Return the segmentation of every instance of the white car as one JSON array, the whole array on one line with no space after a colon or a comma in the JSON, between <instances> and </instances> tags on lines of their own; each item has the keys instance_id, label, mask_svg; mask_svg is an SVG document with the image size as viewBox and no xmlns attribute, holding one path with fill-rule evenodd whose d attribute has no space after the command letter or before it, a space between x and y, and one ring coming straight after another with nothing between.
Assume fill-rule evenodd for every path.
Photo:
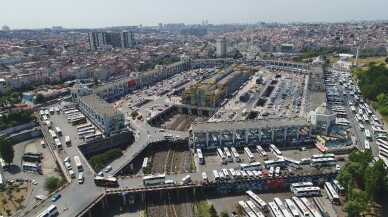
<instances>
[{"instance_id":1,"label":"white car","mask_svg":"<svg viewBox=\"0 0 388 217\"><path fill-rule=\"evenodd\" d=\"M84 180L84 178L83 173L79 173L79 177L78 182L79 184L83 184Z\"/></svg>"},{"instance_id":2,"label":"white car","mask_svg":"<svg viewBox=\"0 0 388 217\"><path fill-rule=\"evenodd\" d=\"M39 183L35 180L31 180L31 182L33 185L37 185Z\"/></svg>"},{"instance_id":3,"label":"white car","mask_svg":"<svg viewBox=\"0 0 388 217\"><path fill-rule=\"evenodd\" d=\"M106 173L112 170L112 168L109 164L105 169L104 172L105 170L105 174Z\"/></svg>"},{"instance_id":4,"label":"white car","mask_svg":"<svg viewBox=\"0 0 388 217\"><path fill-rule=\"evenodd\" d=\"M340 171L340 165L336 165L336 171Z\"/></svg>"}]
</instances>

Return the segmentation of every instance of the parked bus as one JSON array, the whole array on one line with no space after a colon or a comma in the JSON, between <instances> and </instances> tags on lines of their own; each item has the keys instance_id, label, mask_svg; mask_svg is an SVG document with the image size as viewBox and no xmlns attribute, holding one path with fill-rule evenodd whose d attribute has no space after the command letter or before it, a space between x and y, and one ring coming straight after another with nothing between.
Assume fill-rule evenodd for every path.
<instances>
[{"instance_id":1,"label":"parked bus","mask_svg":"<svg viewBox=\"0 0 388 217\"><path fill-rule=\"evenodd\" d=\"M226 147L224 147L224 152L226 156L226 160L229 162L233 162L233 159L231 154L228 148Z\"/></svg>"},{"instance_id":2,"label":"parked bus","mask_svg":"<svg viewBox=\"0 0 388 217\"><path fill-rule=\"evenodd\" d=\"M86 143L93 141L95 141L99 140L103 138L101 133L95 133L97 134L88 133L90 134L85 134L84 137L84 139Z\"/></svg>"},{"instance_id":3,"label":"parked bus","mask_svg":"<svg viewBox=\"0 0 388 217\"><path fill-rule=\"evenodd\" d=\"M273 201L278 207L282 213L284 217L292 217L287 208L284 204L280 199L280 198L275 197L273 200Z\"/></svg>"},{"instance_id":4,"label":"parked bus","mask_svg":"<svg viewBox=\"0 0 388 217\"><path fill-rule=\"evenodd\" d=\"M358 122L362 122L362 117L358 114L356 114L355 117Z\"/></svg>"},{"instance_id":5,"label":"parked bus","mask_svg":"<svg viewBox=\"0 0 388 217\"><path fill-rule=\"evenodd\" d=\"M92 130L80 132L78 133L79 139L83 139L86 135L90 135L95 133L95 129L92 129Z\"/></svg>"},{"instance_id":6,"label":"parked bus","mask_svg":"<svg viewBox=\"0 0 388 217\"><path fill-rule=\"evenodd\" d=\"M52 139L56 139L57 137L56 133L52 130L50 128L49 132L52 138Z\"/></svg>"},{"instance_id":7,"label":"parked bus","mask_svg":"<svg viewBox=\"0 0 388 217\"><path fill-rule=\"evenodd\" d=\"M235 163L236 162L240 162L241 160L237 151L234 147L231 147L231 152L234 158Z\"/></svg>"},{"instance_id":8,"label":"parked bus","mask_svg":"<svg viewBox=\"0 0 388 217\"><path fill-rule=\"evenodd\" d=\"M198 161L199 164L204 164L204 159L201 149L197 149Z\"/></svg>"},{"instance_id":9,"label":"parked bus","mask_svg":"<svg viewBox=\"0 0 388 217\"><path fill-rule=\"evenodd\" d=\"M366 108L366 112L368 116L371 116L373 114L371 110L369 109L371 108Z\"/></svg>"},{"instance_id":10,"label":"parked bus","mask_svg":"<svg viewBox=\"0 0 388 217\"><path fill-rule=\"evenodd\" d=\"M273 144L270 144L269 147L272 153L276 155L277 156L281 156L282 154L280 150Z\"/></svg>"},{"instance_id":11,"label":"parked bus","mask_svg":"<svg viewBox=\"0 0 388 217\"><path fill-rule=\"evenodd\" d=\"M254 163L246 164L240 164L240 169L244 171L260 170L262 169L261 163L259 162L252 162Z\"/></svg>"},{"instance_id":12,"label":"parked bus","mask_svg":"<svg viewBox=\"0 0 388 217\"><path fill-rule=\"evenodd\" d=\"M264 217L264 216L260 211L251 200L247 200L246 203L250 209L255 215L257 217Z\"/></svg>"},{"instance_id":13,"label":"parked bus","mask_svg":"<svg viewBox=\"0 0 388 217\"><path fill-rule=\"evenodd\" d=\"M41 171L41 167L39 163L25 162L24 163L23 161L22 166L23 171L27 171L39 173Z\"/></svg>"},{"instance_id":14,"label":"parked bus","mask_svg":"<svg viewBox=\"0 0 388 217\"><path fill-rule=\"evenodd\" d=\"M330 153L328 154L318 154L312 155L313 160L314 159L325 158L335 158L335 155Z\"/></svg>"},{"instance_id":15,"label":"parked bus","mask_svg":"<svg viewBox=\"0 0 388 217\"><path fill-rule=\"evenodd\" d=\"M332 185L332 186L336 192L340 195L345 195L345 190L343 186L341 185L340 184L338 180L332 179L331 183Z\"/></svg>"},{"instance_id":16,"label":"parked bus","mask_svg":"<svg viewBox=\"0 0 388 217\"><path fill-rule=\"evenodd\" d=\"M382 129L379 129L375 131L374 134L375 138L378 139L386 140L388 139L388 135L387 131Z\"/></svg>"},{"instance_id":17,"label":"parked bus","mask_svg":"<svg viewBox=\"0 0 388 217\"><path fill-rule=\"evenodd\" d=\"M321 191L319 187L315 187L314 186L310 187L306 187L300 188L296 188L294 191L295 196L300 197L318 196L321 194Z\"/></svg>"},{"instance_id":18,"label":"parked bus","mask_svg":"<svg viewBox=\"0 0 388 217\"><path fill-rule=\"evenodd\" d=\"M275 160L268 160L264 161L264 164L267 169L271 167L275 167L277 166L282 167L286 167L286 161L283 159L279 159Z\"/></svg>"},{"instance_id":19,"label":"parked bus","mask_svg":"<svg viewBox=\"0 0 388 217\"><path fill-rule=\"evenodd\" d=\"M225 168L222 169L222 173L223 173L226 180L230 179L231 178L227 169Z\"/></svg>"},{"instance_id":20,"label":"parked bus","mask_svg":"<svg viewBox=\"0 0 388 217\"><path fill-rule=\"evenodd\" d=\"M22 159L23 161L28 162L32 162L34 163L39 162L41 161L41 157L36 155L26 154L27 153L23 154Z\"/></svg>"},{"instance_id":21,"label":"parked bus","mask_svg":"<svg viewBox=\"0 0 388 217\"><path fill-rule=\"evenodd\" d=\"M368 140L364 140L364 146L365 150L371 150L371 148Z\"/></svg>"},{"instance_id":22,"label":"parked bus","mask_svg":"<svg viewBox=\"0 0 388 217\"><path fill-rule=\"evenodd\" d=\"M271 213L273 217L284 217L281 211L278 207L274 202L269 202L268 205L270 212Z\"/></svg>"},{"instance_id":23,"label":"parked bus","mask_svg":"<svg viewBox=\"0 0 388 217\"><path fill-rule=\"evenodd\" d=\"M62 144L61 143L59 139L57 138L55 139L54 140L57 150L63 150Z\"/></svg>"},{"instance_id":24,"label":"parked bus","mask_svg":"<svg viewBox=\"0 0 388 217\"><path fill-rule=\"evenodd\" d=\"M287 165L295 168L301 168L301 162L293 159L284 157L284 160L289 164Z\"/></svg>"},{"instance_id":25,"label":"parked bus","mask_svg":"<svg viewBox=\"0 0 388 217\"><path fill-rule=\"evenodd\" d=\"M264 149L259 145L256 146L258 152L260 155L264 160L268 160L268 156Z\"/></svg>"},{"instance_id":26,"label":"parked bus","mask_svg":"<svg viewBox=\"0 0 388 217\"><path fill-rule=\"evenodd\" d=\"M220 179L219 174L217 170L213 170L212 174L213 172L213 176L216 182L217 181Z\"/></svg>"},{"instance_id":27,"label":"parked bus","mask_svg":"<svg viewBox=\"0 0 388 217\"><path fill-rule=\"evenodd\" d=\"M331 203L336 204L340 204L339 196L338 195L334 189L330 182L325 182L324 187L326 191L327 196L331 202Z\"/></svg>"},{"instance_id":28,"label":"parked bus","mask_svg":"<svg viewBox=\"0 0 388 217\"><path fill-rule=\"evenodd\" d=\"M77 130L84 129L82 128L92 127L92 124L90 123L86 124L85 124L78 126L77 125Z\"/></svg>"},{"instance_id":29,"label":"parked bus","mask_svg":"<svg viewBox=\"0 0 388 217\"><path fill-rule=\"evenodd\" d=\"M244 211L246 216L249 217L256 217L256 216L250 209L246 203L247 202L241 201L238 202L241 207L242 207Z\"/></svg>"},{"instance_id":30,"label":"parked bus","mask_svg":"<svg viewBox=\"0 0 388 217\"><path fill-rule=\"evenodd\" d=\"M165 140L170 141L174 139L173 135L169 134L165 134L164 137Z\"/></svg>"},{"instance_id":31,"label":"parked bus","mask_svg":"<svg viewBox=\"0 0 388 217\"><path fill-rule=\"evenodd\" d=\"M217 154L220 160L220 161L222 164L226 163L225 155L224 154L222 150L220 149L222 148L217 148Z\"/></svg>"},{"instance_id":32,"label":"parked bus","mask_svg":"<svg viewBox=\"0 0 388 217\"><path fill-rule=\"evenodd\" d=\"M337 162L334 158L320 158L318 159L311 159L310 161L310 165L313 167L326 167L335 166Z\"/></svg>"},{"instance_id":33,"label":"parked bus","mask_svg":"<svg viewBox=\"0 0 388 217\"><path fill-rule=\"evenodd\" d=\"M274 174L274 167L270 167L268 174L268 177L272 178Z\"/></svg>"},{"instance_id":34,"label":"parked bus","mask_svg":"<svg viewBox=\"0 0 388 217\"><path fill-rule=\"evenodd\" d=\"M266 202L263 201L265 200L263 200L252 191L251 190L247 190L249 191L246 191L247 197L250 200L262 211L265 212L268 210L268 206Z\"/></svg>"},{"instance_id":35,"label":"parked bus","mask_svg":"<svg viewBox=\"0 0 388 217\"><path fill-rule=\"evenodd\" d=\"M322 217L321 215L316 209L308 200L307 198L301 198L301 200L309 210L311 214L312 217Z\"/></svg>"},{"instance_id":36,"label":"parked bus","mask_svg":"<svg viewBox=\"0 0 388 217\"><path fill-rule=\"evenodd\" d=\"M291 214L294 217L301 217L300 214L300 213L297 207L293 201L289 199L285 199L285 204L288 210Z\"/></svg>"},{"instance_id":37,"label":"parked bus","mask_svg":"<svg viewBox=\"0 0 388 217\"><path fill-rule=\"evenodd\" d=\"M229 174L230 173L232 178L236 179L237 177L237 175L234 169L232 168L230 168L229 170Z\"/></svg>"},{"instance_id":38,"label":"parked bus","mask_svg":"<svg viewBox=\"0 0 388 217\"><path fill-rule=\"evenodd\" d=\"M144 176L143 179L143 184L146 185L151 185L164 184L166 178L165 174L162 174L158 175L154 175Z\"/></svg>"},{"instance_id":39,"label":"parked bus","mask_svg":"<svg viewBox=\"0 0 388 217\"><path fill-rule=\"evenodd\" d=\"M249 162L254 162L255 160L254 156L253 155L249 149L248 147L244 147L244 152L247 156L249 160Z\"/></svg>"},{"instance_id":40,"label":"parked bus","mask_svg":"<svg viewBox=\"0 0 388 217\"><path fill-rule=\"evenodd\" d=\"M89 131L90 130L95 129L95 127L91 126L87 127L84 127L76 130L79 132Z\"/></svg>"},{"instance_id":41,"label":"parked bus","mask_svg":"<svg viewBox=\"0 0 388 217\"><path fill-rule=\"evenodd\" d=\"M68 146L72 145L71 144L70 136L68 134L65 138L65 144Z\"/></svg>"},{"instance_id":42,"label":"parked bus","mask_svg":"<svg viewBox=\"0 0 388 217\"><path fill-rule=\"evenodd\" d=\"M369 119L367 115L365 114L362 115L363 120L365 123L369 123Z\"/></svg>"},{"instance_id":43,"label":"parked bus","mask_svg":"<svg viewBox=\"0 0 388 217\"><path fill-rule=\"evenodd\" d=\"M356 108L353 106L350 107L350 108L353 114L356 114Z\"/></svg>"},{"instance_id":44,"label":"parked bus","mask_svg":"<svg viewBox=\"0 0 388 217\"><path fill-rule=\"evenodd\" d=\"M81 162L79 156L75 156L74 158L78 172L82 172L83 171L83 167Z\"/></svg>"},{"instance_id":45,"label":"parked bus","mask_svg":"<svg viewBox=\"0 0 388 217\"><path fill-rule=\"evenodd\" d=\"M119 185L117 179L118 178L113 177L109 177L107 178L99 176L96 176L94 179L94 181L96 185L96 186L103 187L118 187Z\"/></svg>"},{"instance_id":46,"label":"parked bus","mask_svg":"<svg viewBox=\"0 0 388 217\"><path fill-rule=\"evenodd\" d=\"M55 130L58 136L62 136L62 132L60 128L59 127L55 127Z\"/></svg>"},{"instance_id":47,"label":"parked bus","mask_svg":"<svg viewBox=\"0 0 388 217\"><path fill-rule=\"evenodd\" d=\"M292 200L298 208L300 212L303 217L311 217L310 213L308 209L304 203L297 197L293 196L295 197L292 197Z\"/></svg>"},{"instance_id":48,"label":"parked bus","mask_svg":"<svg viewBox=\"0 0 388 217\"><path fill-rule=\"evenodd\" d=\"M361 123L360 124L359 122L358 127L360 131L364 131L365 129L364 125Z\"/></svg>"},{"instance_id":49,"label":"parked bus","mask_svg":"<svg viewBox=\"0 0 388 217\"><path fill-rule=\"evenodd\" d=\"M318 210L323 217L330 217L329 213L327 211L323 205L320 199L321 198L315 197L314 196L313 201L314 203L318 209Z\"/></svg>"},{"instance_id":50,"label":"parked bus","mask_svg":"<svg viewBox=\"0 0 388 217\"><path fill-rule=\"evenodd\" d=\"M276 167L275 170L275 177L279 177L280 175L280 167Z\"/></svg>"},{"instance_id":51,"label":"parked bus","mask_svg":"<svg viewBox=\"0 0 388 217\"><path fill-rule=\"evenodd\" d=\"M298 182L296 183L292 183L290 186L290 190L293 192L297 189L299 188L312 187L314 186L312 182Z\"/></svg>"},{"instance_id":52,"label":"parked bus","mask_svg":"<svg viewBox=\"0 0 388 217\"><path fill-rule=\"evenodd\" d=\"M370 131L367 129L365 129L364 133L367 140L372 141L371 134L370 136Z\"/></svg>"},{"instance_id":53,"label":"parked bus","mask_svg":"<svg viewBox=\"0 0 388 217\"><path fill-rule=\"evenodd\" d=\"M56 205L53 204L51 205L41 213L36 216L39 217L51 217L58 216L59 214L58 210L56 206Z\"/></svg>"}]
</instances>

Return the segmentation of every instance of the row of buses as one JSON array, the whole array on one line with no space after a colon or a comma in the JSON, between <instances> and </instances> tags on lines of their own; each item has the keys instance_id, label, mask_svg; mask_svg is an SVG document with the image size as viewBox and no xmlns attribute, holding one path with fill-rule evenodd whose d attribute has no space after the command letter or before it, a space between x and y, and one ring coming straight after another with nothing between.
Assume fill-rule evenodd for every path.
<instances>
[{"instance_id":1,"label":"row of buses","mask_svg":"<svg viewBox=\"0 0 388 217\"><path fill-rule=\"evenodd\" d=\"M280 198L274 198L273 201L268 203L268 206L269 210L273 217L322 217L321 212L319 211L305 198L292 197L292 199L286 199L284 200L284 204Z\"/></svg>"}]
</instances>

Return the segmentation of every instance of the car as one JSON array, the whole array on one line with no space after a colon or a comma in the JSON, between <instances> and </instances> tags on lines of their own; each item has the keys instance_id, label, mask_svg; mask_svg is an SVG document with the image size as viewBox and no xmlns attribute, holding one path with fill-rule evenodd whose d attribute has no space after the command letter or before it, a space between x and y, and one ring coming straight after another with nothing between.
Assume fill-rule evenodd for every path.
<instances>
[{"instance_id":1,"label":"car","mask_svg":"<svg viewBox=\"0 0 388 217\"><path fill-rule=\"evenodd\" d=\"M24 182L24 179L20 178L18 178L17 177L16 182Z\"/></svg>"},{"instance_id":2,"label":"car","mask_svg":"<svg viewBox=\"0 0 388 217\"><path fill-rule=\"evenodd\" d=\"M70 163L71 160L69 156L67 156L64 160L64 162L66 162Z\"/></svg>"},{"instance_id":3,"label":"car","mask_svg":"<svg viewBox=\"0 0 388 217\"><path fill-rule=\"evenodd\" d=\"M31 182L33 185L37 185L39 183L35 180L31 180Z\"/></svg>"},{"instance_id":4,"label":"car","mask_svg":"<svg viewBox=\"0 0 388 217\"><path fill-rule=\"evenodd\" d=\"M83 184L84 180L84 177L82 171L80 174L79 172L79 177L78 182L79 184Z\"/></svg>"},{"instance_id":5,"label":"car","mask_svg":"<svg viewBox=\"0 0 388 217\"><path fill-rule=\"evenodd\" d=\"M336 165L336 171L340 171L340 165Z\"/></svg>"},{"instance_id":6,"label":"car","mask_svg":"<svg viewBox=\"0 0 388 217\"><path fill-rule=\"evenodd\" d=\"M104 172L105 170L105 174L106 173L112 170L112 168L109 164L105 169Z\"/></svg>"},{"instance_id":7,"label":"car","mask_svg":"<svg viewBox=\"0 0 388 217\"><path fill-rule=\"evenodd\" d=\"M102 177L104 177L104 175L102 171L98 173L97 176Z\"/></svg>"},{"instance_id":8,"label":"car","mask_svg":"<svg viewBox=\"0 0 388 217\"><path fill-rule=\"evenodd\" d=\"M52 202L54 202L61 198L61 194L56 194L52 197L51 201L52 199Z\"/></svg>"},{"instance_id":9,"label":"car","mask_svg":"<svg viewBox=\"0 0 388 217\"><path fill-rule=\"evenodd\" d=\"M165 132L165 130L161 128L160 130L159 128L159 132Z\"/></svg>"}]
</instances>

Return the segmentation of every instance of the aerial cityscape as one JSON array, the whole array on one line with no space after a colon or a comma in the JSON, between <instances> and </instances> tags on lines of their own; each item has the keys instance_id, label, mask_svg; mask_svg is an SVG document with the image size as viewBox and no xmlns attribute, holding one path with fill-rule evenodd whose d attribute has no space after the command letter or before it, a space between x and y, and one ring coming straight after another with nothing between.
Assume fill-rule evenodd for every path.
<instances>
[{"instance_id":1,"label":"aerial cityscape","mask_svg":"<svg viewBox=\"0 0 388 217\"><path fill-rule=\"evenodd\" d=\"M268 2L217 0L206 2L168 0L161 2L142 1L137 3L118 0L115 4L97 1L35 1L15 0L2 4L6 9L0 16L0 216L47 217L55 216L72 217L246 217L379 217L388 216L388 77L388 18L386 14L387 2L377 0L373 3L344 1L336 2L331 0L313 3L305 0L291 4L287 1Z\"/></svg>"}]
</instances>

